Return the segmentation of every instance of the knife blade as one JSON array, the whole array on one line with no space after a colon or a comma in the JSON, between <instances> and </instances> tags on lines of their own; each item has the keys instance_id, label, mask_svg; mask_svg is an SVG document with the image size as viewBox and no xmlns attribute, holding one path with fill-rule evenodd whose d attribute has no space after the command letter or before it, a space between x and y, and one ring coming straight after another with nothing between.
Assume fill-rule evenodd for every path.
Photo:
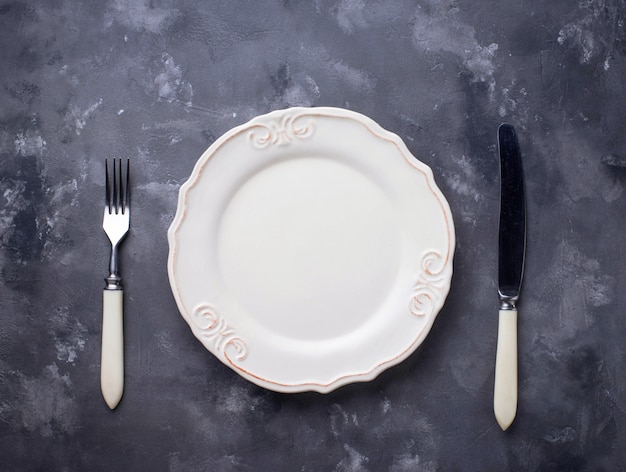
<instances>
[{"instance_id":1,"label":"knife blade","mask_svg":"<svg viewBox=\"0 0 626 472\"><path fill-rule=\"evenodd\" d=\"M500 302L494 388L494 413L497 421L504 432L511 425L516 415L518 390L517 367L517 322L518 312L517 307L523 275L526 243L526 212L523 169L520 149L514 126L503 122L498 129L498 144L499 148L501 192L500 209L499 236L498 291Z\"/></svg>"}]
</instances>

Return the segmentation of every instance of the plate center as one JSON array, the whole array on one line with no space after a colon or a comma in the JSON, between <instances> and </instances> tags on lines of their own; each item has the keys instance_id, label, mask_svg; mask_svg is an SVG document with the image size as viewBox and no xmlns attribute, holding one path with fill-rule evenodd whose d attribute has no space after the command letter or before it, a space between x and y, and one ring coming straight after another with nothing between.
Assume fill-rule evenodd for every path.
<instances>
[{"instance_id":1,"label":"plate center","mask_svg":"<svg viewBox=\"0 0 626 472\"><path fill-rule=\"evenodd\" d=\"M322 340L344 335L356 330L374 316L388 295L396 279L400 262L401 244L397 210L382 188L359 170L328 158L303 157L280 162L260 170L238 188L223 213L218 236L217 261L226 291L254 322L275 334L298 340ZM245 320L232 320L233 324L245 323Z\"/></svg>"}]
</instances>

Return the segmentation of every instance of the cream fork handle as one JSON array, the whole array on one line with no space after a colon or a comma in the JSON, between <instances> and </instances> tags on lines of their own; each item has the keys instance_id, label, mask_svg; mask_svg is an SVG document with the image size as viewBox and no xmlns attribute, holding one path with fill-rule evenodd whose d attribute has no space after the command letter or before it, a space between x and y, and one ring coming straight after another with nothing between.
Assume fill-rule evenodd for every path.
<instances>
[{"instance_id":1,"label":"cream fork handle","mask_svg":"<svg viewBox=\"0 0 626 472\"><path fill-rule=\"evenodd\" d=\"M124 382L124 361L123 338L123 289L109 290L104 289L103 295L102 349L101 354L101 388L103 396L110 409L116 408L123 394Z\"/></svg>"}]
</instances>

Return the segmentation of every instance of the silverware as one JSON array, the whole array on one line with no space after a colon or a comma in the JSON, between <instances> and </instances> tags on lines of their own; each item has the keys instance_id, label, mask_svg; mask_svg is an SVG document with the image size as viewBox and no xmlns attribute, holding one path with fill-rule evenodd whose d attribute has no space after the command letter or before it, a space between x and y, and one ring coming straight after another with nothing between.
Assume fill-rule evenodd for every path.
<instances>
[{"instance_id":1,"label":"silverware","mask_svg":"<svg viewBox=\"0 0 626 472\"><path fill-rule=\"evenodd\" d=\"M112 172L110 172L108 161L105 161L106 183L106 191L103 228L111 243L111 251L109 267L109 275L105 280L106 284L103 294L103 310L101 368L101 388L103 396L109 408L114 409L118 404L123 394L124 380L123 321L123 290L118 268L118 249L120 244L129 231L130 217L130 184L129 175L130 163L127 159L125 176L123 176L122 159L113 159Z\"/></svg>"},{"instance_id":2,"label":"silverware","mask_svg":"<svg viewBox=\"0 0 626 472\"><path fill-rule=\"evenodd\" d=\"M501 199L500 205L498 290L500 302L494 391L494 412L496 419L502 430L506 430L512 423L516 415L518 390L517 367L517 302L519 297L524 267L526 235L526 217L523 170L520 150L516 133L514 127L509 124L501 124L498 130L498 137L500 161Z\"/></svg>"}]
</instances>

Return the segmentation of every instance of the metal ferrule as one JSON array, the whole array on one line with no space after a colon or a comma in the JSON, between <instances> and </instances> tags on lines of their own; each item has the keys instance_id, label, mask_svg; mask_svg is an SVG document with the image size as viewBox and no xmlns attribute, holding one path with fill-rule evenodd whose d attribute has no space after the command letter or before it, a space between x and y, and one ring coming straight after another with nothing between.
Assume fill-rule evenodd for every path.
<instances>
[{"instance_id":1,"label":"metal ferrule","mask_svg":"<svg viewBox=\"0 0 626 472\"><path fill-rule=\"evenodd\" d=\"M104 279L106 283L105 288L105 290L122 290L122 283L121 285L122 279L116 274L112 274L108 276L108 277Z\"/></svg>"},{"instance_id":2,"label":"metal ferrule","mask_svg":"<svg viewBox=\"0 0 626 472\"><path fill-rule=\"evenodd\" d=\"M510 296L504 295L500 293L499 295L500 297L500 310L508 311L515 310L517 309L516 304L518 300L518 296Z\"/></svg>"}]
</instances>

